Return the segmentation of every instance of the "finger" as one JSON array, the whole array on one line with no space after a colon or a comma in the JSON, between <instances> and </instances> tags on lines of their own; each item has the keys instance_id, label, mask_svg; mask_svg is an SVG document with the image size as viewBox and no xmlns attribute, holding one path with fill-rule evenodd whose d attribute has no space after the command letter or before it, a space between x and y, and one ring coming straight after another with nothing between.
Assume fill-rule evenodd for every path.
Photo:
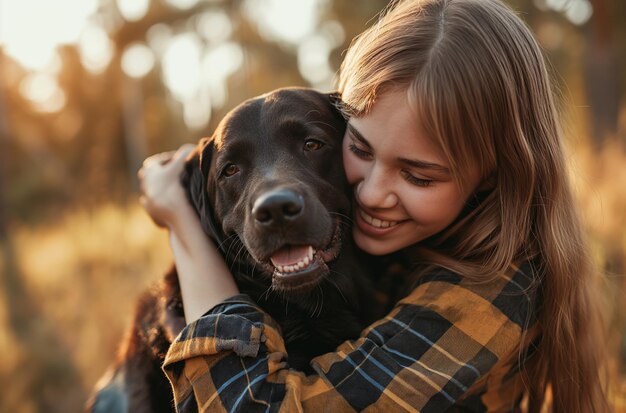
<instances>
[{"instance_id":1,"label":"finger","mask_svg":"<svg viewBox=\"0 0 626 413\"><path fill-rule=\"evenodd\" d=\"M171 159L174 154L174 151L170 151L168 152L164 152L153 155L145 159L143 163L143 167L145 168L149 168L155 164L158 164L162 165L167 163Z\"/></svg>"},{"instance_id":2,"label":"finger","mask_svg":"<svg viewBox=\"0 0 626 413\"><path fill-rule=\"evenodd\" d=\"M176 152L174 151L167 151L169 152L165 152L158 154L159 158L158 160L161 165L165 165L171 161L176 154Z\"/></svg>"},{"instance_id":3,"label":"finger","mask_svg":"<svg viewBox=\"0 0 626 413\"><path fill-rule=\"evenodd\" d=\"M145 181L142 176L142 178L139 179L139 193L143 196L146 194Z\"/></svg>"},{"instance_id":4,"label":"finger","mask_svg":"<svg viewBox=\"0 0 626 413\"><path fill-rule=\"evenodd\" d=\"M184 144L178 149L172 158L172 162L178 164L183 163L186 161L187 155L193 151L196 147L196 145L190 144Z\"/></svg>"},{"instance_id":5,"label":"finger","mask_svg":"<svg viewBox=\"0 0 626 413\"><path fill-rule=\"evenodd\" d=\"M166 223L152 215L150 211L150 206L149 202L145 196L139 196L139 201L141 205L155 224L159 227L164 228L166 227Z\"/></svg>"}]
</instances>

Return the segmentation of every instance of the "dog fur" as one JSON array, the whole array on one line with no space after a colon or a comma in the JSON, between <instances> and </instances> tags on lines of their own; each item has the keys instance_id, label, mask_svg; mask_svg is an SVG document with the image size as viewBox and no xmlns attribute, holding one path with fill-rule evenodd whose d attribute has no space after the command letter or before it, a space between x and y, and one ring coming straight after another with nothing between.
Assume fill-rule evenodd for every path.
<instances>
[{"instance_id":1,"label":"dog fur","mask_svg":"<svg viewBox=\"0 0 626 413\"><path fill-rule=\"evenodd\" d=\"M331 351L345 339L356 338L362 329L372 318L370 281L365 270L367 257L355 249L351 242L349 190L342 167L341 143L345 129L345 121L335 106L336 97L301 88L288 88L278 90L245 102L229 113L222 121L211 138L203 139L188 159L182 179L190 201L198 213L203 229L215 242L225 259L241 292L249 295L281 325L291 368L307 371L310 358ZM96 392L88 404L88 411L100 413L157 413L174 411L171 391L161 368L168 346L185 324L176 271L173 267L158 285L143 294L138 303L132 327L123 344L116 363L99 383ZM300 251L302 245L310 245L316 252L313 261L304 270L280 272L273 264L279 251Z\"/></svg>"}]
</instances>

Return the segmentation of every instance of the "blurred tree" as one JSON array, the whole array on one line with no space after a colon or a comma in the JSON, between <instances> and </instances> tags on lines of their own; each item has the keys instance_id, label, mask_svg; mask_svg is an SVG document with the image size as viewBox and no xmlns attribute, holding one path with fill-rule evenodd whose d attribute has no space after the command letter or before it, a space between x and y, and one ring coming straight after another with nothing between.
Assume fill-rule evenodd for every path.
<instances>
[{"instance_id":1,"label":"blurred tree","mask_svg":"<svg viewBox=\"0 0 626 413\"><path fill-rule=\"evenodd\" d=\"M585 83L592 121L591 136L596 148L600 149L607 138L616 138L618 130L618 121L622 91L620 87L620 73L618 67L618 52L615 42L615 35L610 15L623 19L625 18L617 12L620 7L617 3L624 2L610 2L606 0L592 0L593 12L590 21L585 29L584 62L584 69ZM625 22L621 21L622 27Z\"/></svg>"},{"instance_id":2,"label":"blurred tree","mask_svg":"<svg viewBox=\"0 0 626 413\"><path fill-rule=\"evenodd\" d=\"M5 195L6 191L7 174L12 158L9 146L12 138L12 132L6 110L5 83L0 80L0 254L0 291L2 295L0 301L5 308L9 325L18 342L22 344L23 352L29 356L19 365L20 370L11 372L15 377L13 382L20 382L38 395L32 395L32 399L38 411L43 412L71 411L81 400L83 392L76 369L67 349L61 342L58 331L40 310L38 306L29 293L19 269L16 260L13 242L9 234L9 224L10 212L7 208ZM19 406L7 406L0 402L0 411L4 408L14 411ZM0 48L0 69L4 69L4 53ZM0 79L4 78L3 74L0 70Z\"/></svg>"},{"instance_id":3,"label":"blurred tree","mask_svg":"<svg viewBox=\"0 0 626 413\"><path fill-rule=\"evenodd\" d=\"M4 82L0 80L0 245L4 253L5 241L8 237L7 222L7 210L5 196L6 190L4 186L5 177L8 172L9 153L8 150L9 135L8 124L8 119L5 108L4 86ZM4 67L4 54L2 49L0 49L0 68Z\"/></svg>"}]
</instances>

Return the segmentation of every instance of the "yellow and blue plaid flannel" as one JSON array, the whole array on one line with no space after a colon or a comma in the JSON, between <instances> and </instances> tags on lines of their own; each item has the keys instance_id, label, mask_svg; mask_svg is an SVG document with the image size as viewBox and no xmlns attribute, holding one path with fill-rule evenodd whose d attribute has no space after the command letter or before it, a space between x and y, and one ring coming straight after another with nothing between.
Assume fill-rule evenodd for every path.
<instances>
[{"instance_id":1,"label":"yellow and blue plaid flannel","mask_svg":"<svg viewBox=\"0 0 626 413\"><path fill-rule=\"evenodd\" d=\"M475 412L518 412L524 389L521 373L528 355L521 342L529 343L537 328L535 321L539 299L536 276L527 263L519 267L512 265L508 271L491 282L478 284L445 270L439 270L420 277L406 296L397 302L388 315L365 329L357 340L346 341L333 352L314 358L311 363L316 374L308 375L289 369L284 343L278 325L246 295L239 295L225 301L185 328L171 346L165 360L164 369L173 386L176 407L179 412L355 412L437 412L452 411Z\"/></svg>"}]
</instances>

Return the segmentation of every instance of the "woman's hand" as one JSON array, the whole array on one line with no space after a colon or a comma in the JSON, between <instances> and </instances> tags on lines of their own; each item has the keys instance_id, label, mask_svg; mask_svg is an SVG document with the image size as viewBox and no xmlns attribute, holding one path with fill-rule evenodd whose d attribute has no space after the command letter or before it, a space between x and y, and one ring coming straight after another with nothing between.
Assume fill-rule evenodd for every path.
<instances>
[{"instance_id":1,"label":"woman's hand","mask_svg":"<svg viewBox=\"0 0 626 413\"><path fill-rule=\"evenodd\" d=\"M223 259L215 245L203 231L199 218L189 202L180 181L180 176L184 167L186 157L194 147L193 145L183 145L178 151L159 154L146 159L138 174L140 181L141 194L140 201L146 211L157 225L169 228L169 238L176 265L183 301L186 323L194 321L207 311L227 298L237 295L239 291Z\"/></svg>"},{"instance_id":2,"label":"woman's hand","mask_svg":"<svg viewBox=\"0 0 626 413\"><path fill-rule=\"evenodd\" d=\"M147 158L138 172L141 193L140 202L148 214L158 226L171 228L183 214L194 214L180 181L180 177L183 170L187 155L196 147L190 144L185 144L176 151L160 153Z\"/></svg>"}]
</instances>

